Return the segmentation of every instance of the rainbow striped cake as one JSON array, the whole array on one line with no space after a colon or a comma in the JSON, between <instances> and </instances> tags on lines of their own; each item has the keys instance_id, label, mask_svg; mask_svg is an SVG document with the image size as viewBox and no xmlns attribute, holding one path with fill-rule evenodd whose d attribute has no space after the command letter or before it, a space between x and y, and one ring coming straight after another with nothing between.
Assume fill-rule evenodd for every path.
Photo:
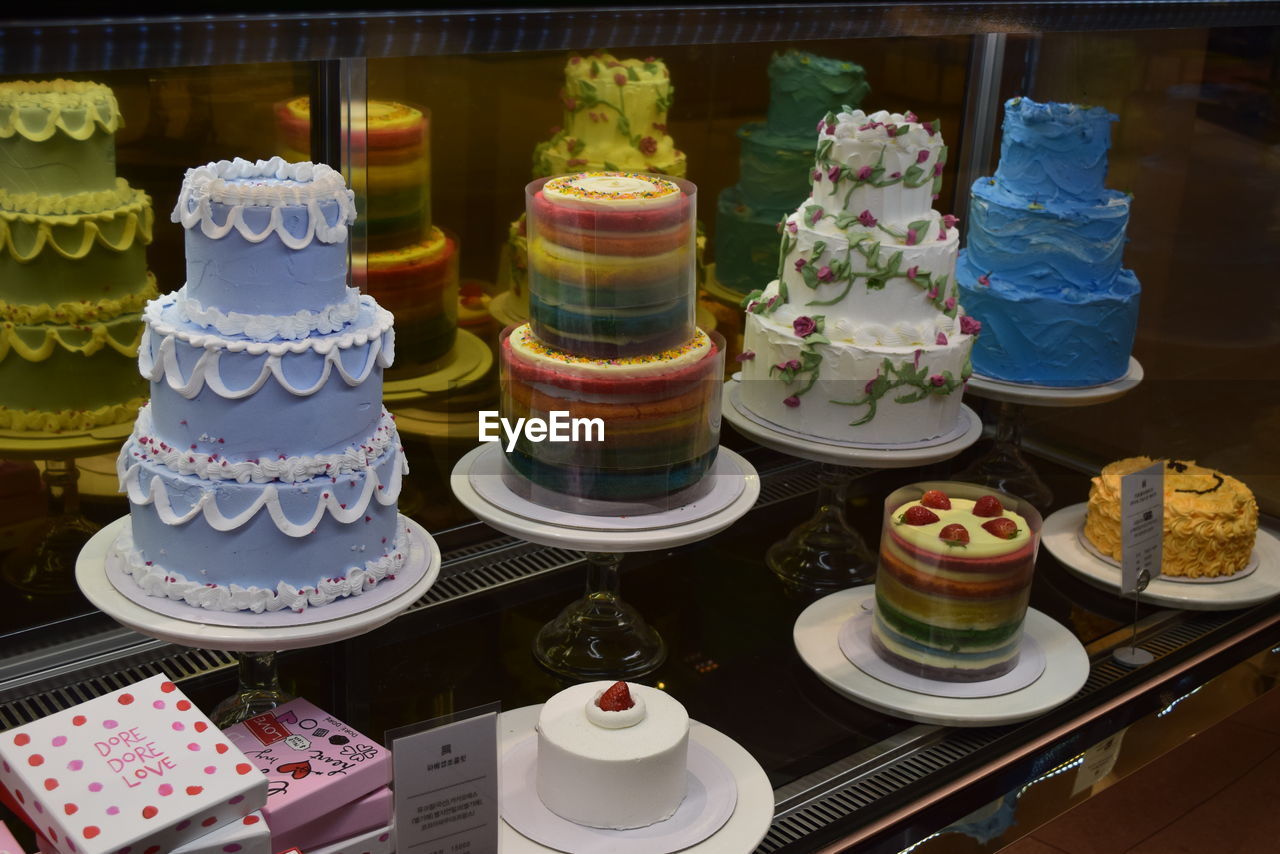
<instances>
[{"instance_id":1,"label":"rainbow striped cake","mask_svg":"<svg viewBox=\"0 0 1280 854\"><path fill-rule=\"evenodd\" d=\"M723 367L723 344L700 330L680 346L656 354L608 359L571 354L546 345L526 323L505 334L500 347L503 388L502 413L505 418L548 418L553 411L567 412L570 418L600 418L603 425L603 441L533 442L523 435L506 458L516 471L543 488L580 498L615 501L637 501L666 496L697 484L713 463L718 443L720 384Z\"/></svg>"},{"instance_id":2,"label":"rainbow striped cake","mask_svg":"<svg viewBox=\"0 0 1280 854\"><path fill-rule=\"evenodd\" d=\"M628 172L591 172L532 183L528 203L530 319L539 340L569 352L603 358L626 357L683 346L694 334L695 200L693 186L658 177Z\"/></svg>"},{"instance_id":3,"label":"rainbow striped cake","mask_svg":"<svg viewBox=\"0 0 1280 854\"><path fill-rule=\"evenodd\" d=\"M950 496L932 489L919 498L891 509L881 543L872 644L879 657L901 670L929 679L957 682L989 680L1009 672L1016 666L1034 567L1037 534L1022 515L1005 508L995 496L985 495L975 500Z\"/></svg>"}]
</instances>

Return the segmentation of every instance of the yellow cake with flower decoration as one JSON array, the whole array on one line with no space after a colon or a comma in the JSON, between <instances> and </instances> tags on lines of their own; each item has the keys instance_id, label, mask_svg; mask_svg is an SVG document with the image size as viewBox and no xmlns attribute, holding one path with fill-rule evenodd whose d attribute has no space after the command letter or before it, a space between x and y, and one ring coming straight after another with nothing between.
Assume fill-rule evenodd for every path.
<instances>
[{"instance_id":1,"label":"yellow cake with flower decoration","mask_svg":"<svg viewBox=\"0 0 1280 854\"><path fill-rule=\"evenodd\" d=\"M1157 460L1140 456L1117 461L1105 466L1099 476L1092 479L1084 532L1087 538L1099 551L1117 560L1122 557L1121 498L1121 481L1124 476L1162 461L1165 467L1163 482L1164 502L1162 575L1195 578L1231 576L1245 569L1250 562L1258 525L1258 506L1250 489L1237 479L1191 461Z\"/></svg>"},{"instance_id":2,"label":"yellow cake with flower decoration","mask_svg":"<svg viewBox=\"0 0 1280 854\"><path fill-rule=\"evenodd\" d=\"M123 124L112 89L99 84L58 80L38 82L22 81L0 84L0 429L55 432L83 430L132 420L146 393L134 363L142 330L139 311L156 293L155 279L146 268L145 246L152 241L153 217L150 198L115 175L114 133Z\"/></svg>"}]
</instances>

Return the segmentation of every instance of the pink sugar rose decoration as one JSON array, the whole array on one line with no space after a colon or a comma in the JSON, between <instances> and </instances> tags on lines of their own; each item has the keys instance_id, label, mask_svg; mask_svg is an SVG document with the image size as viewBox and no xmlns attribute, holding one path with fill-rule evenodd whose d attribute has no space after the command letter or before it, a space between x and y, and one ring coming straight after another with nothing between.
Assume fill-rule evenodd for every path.
<instances>
[{"instance_id":1,"label":"pink sugar rose decoration","mask_svg":"<svg viewBox=\"0 0 1280 854\"><path fill-rule=\"evenodd\" d=\"M792 395L783 400L783 404L790 408L797 408L800 404L799 396Z\"/></svg>"},{"instance_id":2,"label":"pink sugar rose decoration","mask_svg":"<svg viewBox=\"0 0 1280 854\"><path fill-rule=\"evenodd\" d=\"M795 260L795 267L796 271L802 271L807 264L807 260L803 258Z\"/></svg>"},{"instance_id":3,"label":"pink sugar rose decoration","mask_svg":"<svg viewBox=\"0 0 1280 854\"><path fill-rule=\"evenodd\" d=\"M981 274L977 279L978 284L989 287L990 285L990 281L989 274Z\"/></svg>"},{"instance_id":4,"label":"pink sugar rose decoration","mask_svg":"<svg viewBox=\"0 0 1280 854\"><path fill-rule=\"evenodd\" d=\"M787 231L792 234L796 234L798 232L798 228L797 224L793 221L787 221Z\"/></svg>"},{"instance_id":5,"label":"pink sugar rose decoration","mask_svg":"<svg viewBox=\"0 0 1280 854\"><path fill-rule=\"evenodd\" d=\"M871 180L873 172L872 167L864 165L865 166L860 167L857 173L858 180L863 181L867 181Z\"/></svg>"},{"instance_id":6,"label":"pink sugar rose decoration","mask_svg":"<svg viewBox=\"0 0 1280 854\"><path fill-rule=\"evenodd\" d=\"M817 124L816 129L818 133L823 133L826 127L825 119L820 119Z\"/></svg>"},{"instance_id":7,"label":"pink sugar rose decoration","mask_svg":"<svg viewBox=\"0 0 1280 854\"><path fill-rule=\"evenodd\" d=\"M818 270L817 277L821 282L831 282L834 278L834 274L830 267L824 265Z\"/></svg>"},{"instance_id":8,"label":"pink sugar rose decoration","mask_svg":"<svg viewBox=\"0 0 1280 854\"><path fill-rule=\"evenodd\" d=\"M927 293L927 298L930 300L935 300L938 296L938 292L937 288L931 288Z\"/></svg>"},{"instance_id":9,"label":"pink sugar rose decoration","mask_svg":"<svg viewBox=\"0 0 1280 854\"><path fill-rule=\"evenodd\" d=\"M982 328L982 323L976 319L968 315L960 316L960 329L963 334L976 335L980 333Z\"/></svg>"},{"instance_id":10,"label":"pink sugar rose decoration","mask_svg":"<svg viewBox=\"0 0 1280 854\"><path fill-rule=\"evenodd\" d=\"M837 182L841 174L841 167L837 165L830 168L827 173L827 178L833 183Z\"/></svg>"},{"instance_id":11,"label":"pink sugar rose decoration","mask_svg":"<svg viewBox=\"0 0 1280 854\"><path fill-rule=\"evenodd\" d=\"M907 246L915 245L918 241L917 231L914 229L907 229L905 242Z\"/></svg>"},{"instance_id":12,"label":"pink sugar rose decoration","mask_svg":"<svg viewBox=\"0 0 1280 854\"><path fill-rule=\"evenodd\" d=\"M911 111L907 111L904 116L907 122L914 123L918 122L918 116Z\"/></svg>"},{"instance_id":13,"label":"pink sugar rose decoration","mask_svg":"<svg viewBox=\"0 0 1280 854\"><path fill-rule=\"evenodd\" d=\"M563 102L565 109L571 112L575 111L577 107L577 100L572 97L564 97Z\"/></svg>"},{"instance_id":14,"label":"pink sugar rose decoration","mask_svg":"<svg viewBox=\"0 0 1280 854\"><path fill-rule=\"evenodd\" d=\"M656 153L658 145L656 140L652 137L646 136L640 141L639 150L646 155L652 155Z\"/></svg>"},{"instance_id":15,"label":"pink sugar rose decoration","mask_svg":"<svg viewBox=\"0 0 1280 854\"><path fill-rule=\"evenodd\" d=\"M874 227L878 222L876 218L872 215L870 211L864 209L864 211L859 214L858 219L859 223L865 227Z\"/></svg>"},{"instance_id":16,"label":"pink sugar rose decoration","mask_svg":"<svg viewBox=\"0 0 1280 854\"><path fill-rule=\"evenodd\" d=\"M624 87L627 81L627 78L625 74L619 72L614 75L613 79L616 85L620 87Z\"/></svg>"},{"instance_id":17,"label":"pink sugar rose decoration","mask_svg":"<svg viewBox=\"0 0 1280 854\"><path fill-rule=\"evenodd\" d=\"M819 206L814 206L809 218L811 226L815 226L822 217L824 213L824 209Z\"/></svg>"},{"instance_id":18,"label":"pink sugar rose decoration","mask_svg":"<svg viewBox=\"0 0 1280 854\"><path fill-rule=\"evenodd\" d=\"M868 380L864 387L864 394L870 394L876 381L880 375L878 370L876 374L872 379Z\"/></svg>"},{"instance_id":19,"label":"pink sugar rose decoration","mask_svg":"<svg viewBox=\"0 0 1280 854\"><path fill-rule=\"evenodd\" d=\"M936 162L934 166L933 175L936 177L941 175L943 171L943 164L940 162Z\"/></svg>"},{"instance_id":20,"label":"pink sugar rose decoration","mask_svg":"<svg viewBox=\"0 0 1280 854\"><path fill-rule=\"evenodd\" d=\"M912 266L906 271L906 275L909 280L914 281L918 274L918 266Z\"/></svg>"},{"instance_id":21,"label":"pink sugar rose decoration","mask_svg":"<svg viewBox=\"0 0 1280 854\"><path fill-rule=\"evenodd\" d=\"M955 228L960 219L952 214L947 214L942 217L944 227L948 229Z\"/></svg>"},{"instance_id":22,"label":"pink sugar rose decoration","mask_svg":"<svg viewBox=\"0 0 1280 854\"><path fill-rule=\"evenodd\" d=\"M956 297L952 296L953 297L948 297L944 303L944 308L949 311L955 309L957 302Z\"/></svg>"},{"instance_id":23,"label":"pink sugar rose decoration","mask_svg":"<svg viewBox=\"0 0 1280 854\"><path fill-rule=\"evenodd\" d=\"M946 383L946 378L939 374L933 374L929 379L931 384L936 387L943 387Z\"/></svg>"},{"instance_id":24,"label":"pink sugar rose decoration","mask_svg":"<svg viewBox=\"0 0 1280 854\"><path fill-rule=\"evenodd\" d=\"M945 346L949 343L947 337L945 333L939 332L936 339L935 343L939 346Z\"/></svg>"},{"instance_id":25,"label":"pink sugar rose decoration","mask_svg":"<svg viewBox=\"0 0 1280 854\"><path fill-rule=\"evenodd\" d=\"M796 335L804 339L816 331L817 325L815 321L810 317L806 316L802 316L796 318L793 322L793 329Z\"/></svg>"},{"instance_id":26,"label":"pink sugar rose decoration","mask_svg":"<svg viewBox=\"0 0 1280 854\"><path fill-rule=\"evenodd\" d=\"M917 163L924 163L928 159L929 155L929 151L926 149L921 149L917 155Z\"/></svg>"},{"instance_id":27,"label":"pink sugar rose decoration","mask_svg":"<svg viewBox=\"0 0 1280 854\"><path fill-rule=\"evenodd\" d=\"M826 121L826 133L830 135L834 135L836 127L836 124L834 120Z\"/></svg>"},{"instance_id":28,"label":"pink sugar rose decoration","mask_svg":"<svg viewBox=\"0 0 1280 854\"><path fill-rule=\"evenodd\" d=\"M742 363L754 360L756 354L750 350L745 350L736 356L735 359L738 363Z\"/></svg>"}]
</instances>

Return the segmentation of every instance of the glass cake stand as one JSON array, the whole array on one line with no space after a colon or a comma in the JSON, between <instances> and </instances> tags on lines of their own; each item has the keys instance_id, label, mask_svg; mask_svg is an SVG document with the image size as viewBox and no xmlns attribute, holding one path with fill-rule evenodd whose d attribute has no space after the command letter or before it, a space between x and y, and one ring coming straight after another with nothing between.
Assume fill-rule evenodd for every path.
<instances>
[{"instance_id":1,"label":"glass cake stand","mask_svg":"<svg viewBox=\"0 0 1280 854\"><path fill-rule=\"evenodd\" d=\"M753 506L759 494L759 478L751 464L730 449L720 448L710 477L718 478L714 489L695 503L644 516L605 517L571 513L541 507L519 496L504 486L503 457L498 445L489 442L467 453L454 467L450 483L456 498L482 521L505 533L537 544L583 550L588 570L585 593L539 631L532 646L535 659L551 672L574 679L634 679L655 671L666 659L666 646L659 634L620 595L620 567L624 553L666 549L703 540L727 528Z\"/></svg>"},{"instance_id":2,"label":"glass cake stand","mask_svg":"<svg viewBox=\"0 0 1280 854\"><path fill-rule=\"evenodd\" d=\"M0 458L36 460L42 462L42 477L50 513L43 529L24 545L14 550L0 568L0 573L6 582L30 598L65 595L75 591L74 566L79 551L100 528L79 512L79 500L77 459L116 451L130 434L134 421L130 421L86 431L57 434L0 430Z\"/></svg>"},{"instance_id":3,"label":"glass cake stand","mask_svg":"<svg viewBox=\"0 0 1280 854\"><path fill-rule=\"evenodd\" d=\"M739 398L740 379L737 375L726 384L722 416L747 438L779 452L822 464L818 477L818 506L814 515L772 546L766 554L766 563L788 588L803 594L826 593L871 582L878 560L863 538L848 522L845 511L851 485L862 469L881 469L920 466L949 459L972 445L981 434L981 420L967 407L961 406L963 423L954 435L940 441L901 447L837 444L788 432L776 427L745 409Z\"/></svg>"},{"instance_id":4,"label":"glass cake stand","mask_svg":"<svg viewBox=\"0 0 1280 854\"><path fill-rule=\"evenodd\" d=\"M973 374L965 392L997 403L997 416L992 445L985 454L952 479L981 484L1022 497L1044 513L1053 502L1052 492L1039 476L1021 451L1026 405L1059 408L1097 405L1116 399L1133 390L1144 378L1143 366L1131 356L1126 376L1110 383L1082 388L1056 388L1012 383Z\"/></svg>"},{"instance_id":5,"label":"glass cake stand","mask_svg":"<svg viewBox=\"0 0 1280 854\"><path fill-rule=\"evenodd\" d=\"M75 581L89 602L126 627L150 637L186 647L234 652L238 657L238 685L235 693L218 704L209 717L221 728L268 711L291 699L280 683L277 653L328 644L365 634L389 622L423 596L439 576L441 555L433 538L420 526L402 516L409 529L409 554L398 574L406 583L399 588L380 584L366 592L297 614L285 611L256 615L249 612L203 612L184 603L146 596L139 590L125 595L111 552L116 537L130 521L129 516L114 521L93 535L81 550L75 564Z\"/></svg>"}]
</instances>

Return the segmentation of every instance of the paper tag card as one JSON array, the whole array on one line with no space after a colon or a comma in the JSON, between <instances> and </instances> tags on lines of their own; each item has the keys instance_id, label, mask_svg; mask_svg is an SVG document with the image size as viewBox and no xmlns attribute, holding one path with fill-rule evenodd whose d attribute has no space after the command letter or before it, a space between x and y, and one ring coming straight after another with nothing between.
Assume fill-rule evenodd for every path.
<instances>
[{"instance_id":1,"label":"paper tag card","mask_svg":"<svg viewBox=\"0 0 1280 854\"><path fill-rule=\"evenodd\" d=\"M1139 581L1146 572L1146 583L1160 575L1162 552L1163 518L1163 464L1156 464L1123 476L1121 482L1122 576L1121 593L1126 595L1138 593L1146 584Z\"/></svg>"},{"instance_id":2,"label":"paper tag card","mask_svg":"<svg viewBox=\"0 0 1280 854\"><path fill-rule=\"evenodd\" d=\"M387 733L394 764L396 850L425 854L479 854L498 850L498 735L496 707L489 706Z\"/></svg>"}]
</instances>

